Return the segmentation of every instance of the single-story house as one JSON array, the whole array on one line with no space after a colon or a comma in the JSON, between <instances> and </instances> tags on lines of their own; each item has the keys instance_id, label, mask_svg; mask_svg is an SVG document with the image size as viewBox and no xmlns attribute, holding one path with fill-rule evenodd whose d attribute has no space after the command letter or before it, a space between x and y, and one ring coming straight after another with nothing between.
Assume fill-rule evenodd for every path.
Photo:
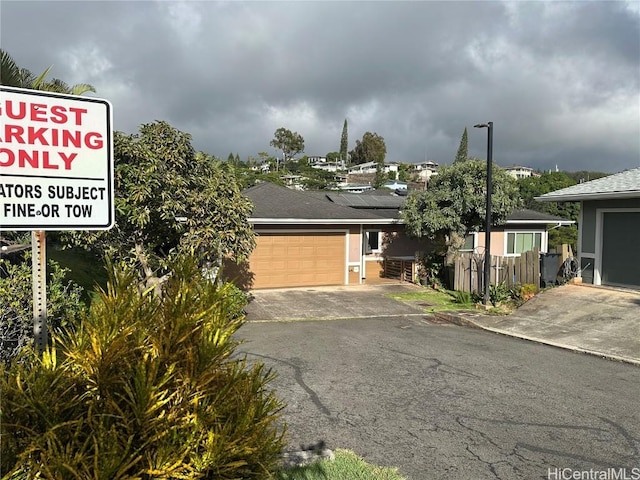
<instances>
[{"instance_id":1,"label":"single-story house","mask_svg":"<svg viewBox=\"0 0 640 480\"><path fill-rule=\"evenodd\" d=\"M491 255L500 256L519 256L523 253L537 248L540 253L548 253L548 235L549 229L572 224L575 222L558 217L529 209L516 210L509 215L504 225L492 226L491 233ZM473 251L477 253L484 253L485 243L485 233L482 231L469 234L465 237L465 243L460 251Z\"/></svg>"},{"instance_id":2,"label":"single-story house","mask_svg":"<svg viewBox=\"0 0 640 480\"><path fill-rule=\"evenodd\" d=\"M408 252L413 257L427 242L407 238L400 220L398 211L401 200L391 200L386 203L375 199L381 196L360 194L346 194L339 192L318 192L296 191L265 182L246 189L243 193L254 203L255 208L249 219L256 233L256 247L245 265L225 265L226 277L233 278L244 288L268 288L327 285L351 285L380 281L383 259ZM362 208L354 208L344 203L358 199ZM385 197L393 198L390 191ZM334 202L329 196L339 200Z\"/></svg>"},{"instance_id":3,"label":"single-story house","mask_svg":"<svg viewBox=\"0 0 640 480\"><path fill-rule=\"evenodd\" d=\"M254 203L255 208L249 219L256 233L256 247L246 264L226 267L227 277L236 279L241 286L247 288L263 288L367 284L383 281L385 263L413 264L417 252L427 252L432 247L428 240L411 238L406 234L400 215L400 209L406 197L397 195L388 190L356 194L337 191L296 191L268 183L261 183L242 192ZM547 245L547 225L567 221L535 212L515 212L505 226L498 228L492 233L492 251L501 256L506 249L514 255L519 254L523 248L537 246L545 253ZM483 241L483 233L470 235L471 248L481 248Z\"/></svg>"},{"instance_id":4,"label":"single-story house","mask_svg":"<svg viewBox=\"0 0 640 480\"><path fill-rule=\"evenodd\" d=\"M581 203L579 222L578 259L582 274L583 282L598 285L607 285L640 288L640 249L637 242L640 237L640 168L635 168L624 172L579 184L542 195L535 200L544 202L573 201Z\"/></svg>"}]
</instances>

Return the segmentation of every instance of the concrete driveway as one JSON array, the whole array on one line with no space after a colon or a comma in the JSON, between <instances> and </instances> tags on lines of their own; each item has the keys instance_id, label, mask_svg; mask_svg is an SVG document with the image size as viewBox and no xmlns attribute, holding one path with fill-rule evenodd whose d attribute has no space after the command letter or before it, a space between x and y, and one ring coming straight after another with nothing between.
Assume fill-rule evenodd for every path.
<instances>
[{"instance_id":1,"label":"concrete driveway","mask_svg":"<svg viewBox=\"0 0 640 480\"><path fill-rule=\"evenodd\" d=\"M584 285L565 285L542 292L532 299L511 315L502 317L475 315L467 317L472 323L486 330L526 339L640 365L640 291L607 288Z\"/></svg>"},{"instance_id":2,"label":"concrete driveway","mask_svg":"<svg viewBox=\"0 0 640 480\"><path fill-rule=\"evenodd\" d=\"M393 293L419 291L420 287L407 283L373 285L318 287L260 290L252 292L252 298L246 309L248 321L307 320L384 317L397 317L409 315L424 316L424 311L417 306L408 304L389 298L387 294Z\"/></svg>"}]
</instances>

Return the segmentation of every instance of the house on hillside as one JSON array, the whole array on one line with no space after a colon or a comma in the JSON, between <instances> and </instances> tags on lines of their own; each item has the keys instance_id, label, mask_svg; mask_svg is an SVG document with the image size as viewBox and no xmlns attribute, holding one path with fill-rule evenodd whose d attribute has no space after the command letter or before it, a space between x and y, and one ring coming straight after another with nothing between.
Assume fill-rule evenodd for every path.
<instances>
[{"instance_id":1,"label":"house on hillside","mask_svg":"<svg viewBox=\"0 0 640 480\"><path fill-rule=\"evenodd\" d=\"M308 156L307 161L308 165L316 169L332 172L342 171L346 169L346 164L344 160L339 160L331 162L326 157L322 156Z\"/></svg>"},{"instance_id":2,"label":"house on hillside","mask_svg":"<svg viewBox=\"0 0 640 480\"><path fill-rule=\"evenodd\" d=\"M377 162L372 161L354 165L348 168L348 174L375 174L377 170ZM386 163L385 161L383 169L383 173L388 174L393 178L397 178L399 170L399 164L394 162Z\"/></svg>"},{"instance_id":3,"label":"house on hillside","mask_svg":"<svg viewBox=\"0 0 640 480\"><path fill-rule=\"evenodd\" d=\"M637 242L640 237L640 168L636 168L548 193L535 199L542 202L575 201L581 204L579 221L578 256L583 282L598 285L607 285L640 288L640 249Z\"/></svg>"},{"instance_id":4,"label":"house on hillside","mask_svg":"<svg viewBox=\"0 0 640 480\"><path fill-rule=\"evenodd\" d=\"M298 190L304 190L303 181L307 178L300 175L288 174L286 175L281 175L280 177L287 187Z\"/></svg>"},{"instance_id":5,"label":"house on hillside","mask_svg":"<svg viewBox=\"0 0 640 480\"><path fill-rule=\"evenodd\" d=\"M344 191L352 193L361 193L367 191L373 191L375 187L371 186L373 185L367 184L342 183L337 185L338 189Z\"/></svg>"},{"instance_id":6,"label":"house on hillside","mask_svg":"<svg viewBox=\"0 0 640 480\"><path fill-rule=\"evenodd\" d=\"M397 180L387 180L382 184L382 188L384 188L396 191L397 190L402 190L406 191L408 188L408 183Z\"/></svg>"},{"instance_id":7,"label":"house on hillside","mask_svg":"<svg viewBox=\"0 0 640 480\"><path fill-rule=\"evenodd\" d=\"M508 174L517 180L534 176L537 176L533 168L521 166L513 166L503 167L503 170Z\"/></svg>"},{"instance_id":8,"label":"house on hillside","mask_svg":"<svg viewBox=\"0 0 640 480\"><path fill-rule=\"evenodd\" d=\"M419 182L424 183L428 182L430 178L438 174L437 170L438 168L438 164L432 161L424 161L426 162L417 163L413 165L412 176L415 180Z\"/></svg>"},{"instance_id":9,"label":"house on hillside","mask_svg":"<svg viewBox=\"0 0 640 480\"><path fill-rule=\"evenodd\" d=\"M254 171L258 171L263 174L265 174L269 173L271 169L271 165L268 161L264 161L264 162L258 165L251 165L250 170Z\"/></svg>"}]
</instances>

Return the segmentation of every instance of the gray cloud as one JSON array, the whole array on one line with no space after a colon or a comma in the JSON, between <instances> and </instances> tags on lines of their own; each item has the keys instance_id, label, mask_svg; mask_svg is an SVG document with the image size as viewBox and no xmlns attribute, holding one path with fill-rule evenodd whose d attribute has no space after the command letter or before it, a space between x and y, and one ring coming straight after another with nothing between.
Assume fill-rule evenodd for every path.
<instances>
[{"instance_id":1,"label":"gray cloud","mask_svg":"<svg viewBox=\"0 0 640 480\"><path fill-rule=\"evenodd\" d=\"M53 64L53 75L71 83L92 82L100 96L113 101L116 129L134 133L140 125L160 118L193 135L195 147L225 158L231 150L245 158L260 151L274 152L269 143L276 128L283 126L304 135L308 155L337 150L344 117L349 119L350 149L366 131L375 131L386 139L389 160L413 162L428 158L443 164L452 161L464 126L470 128L470 154L485 156L486 132L472 129L473 124L490 120L495 122L495 156L499 164L523 164L538 168L587 169L616 171L640 165L640 12L624 2L197 2L1 2L1 45L22 65L38 72Z\"/></svg>"}]
</instances>

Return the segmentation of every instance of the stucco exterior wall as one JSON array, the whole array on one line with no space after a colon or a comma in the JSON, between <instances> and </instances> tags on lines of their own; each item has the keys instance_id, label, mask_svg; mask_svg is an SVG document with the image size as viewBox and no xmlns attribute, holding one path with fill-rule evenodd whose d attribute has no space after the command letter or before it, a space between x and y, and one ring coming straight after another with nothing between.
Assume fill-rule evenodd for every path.
<instances>
[{"instance_id":1,"label":"stucco exterior wall","mask_svg":"<svg viewBox=\"0 0 640 480\"><path fill-rule=\"evenodd\" d=\"M362 242L360 234L360 226L351 226L349 229L349 252L347 261L350 263L355 262L359 262L360 258L361 244Z\"/></svg>"}]
</instances>

